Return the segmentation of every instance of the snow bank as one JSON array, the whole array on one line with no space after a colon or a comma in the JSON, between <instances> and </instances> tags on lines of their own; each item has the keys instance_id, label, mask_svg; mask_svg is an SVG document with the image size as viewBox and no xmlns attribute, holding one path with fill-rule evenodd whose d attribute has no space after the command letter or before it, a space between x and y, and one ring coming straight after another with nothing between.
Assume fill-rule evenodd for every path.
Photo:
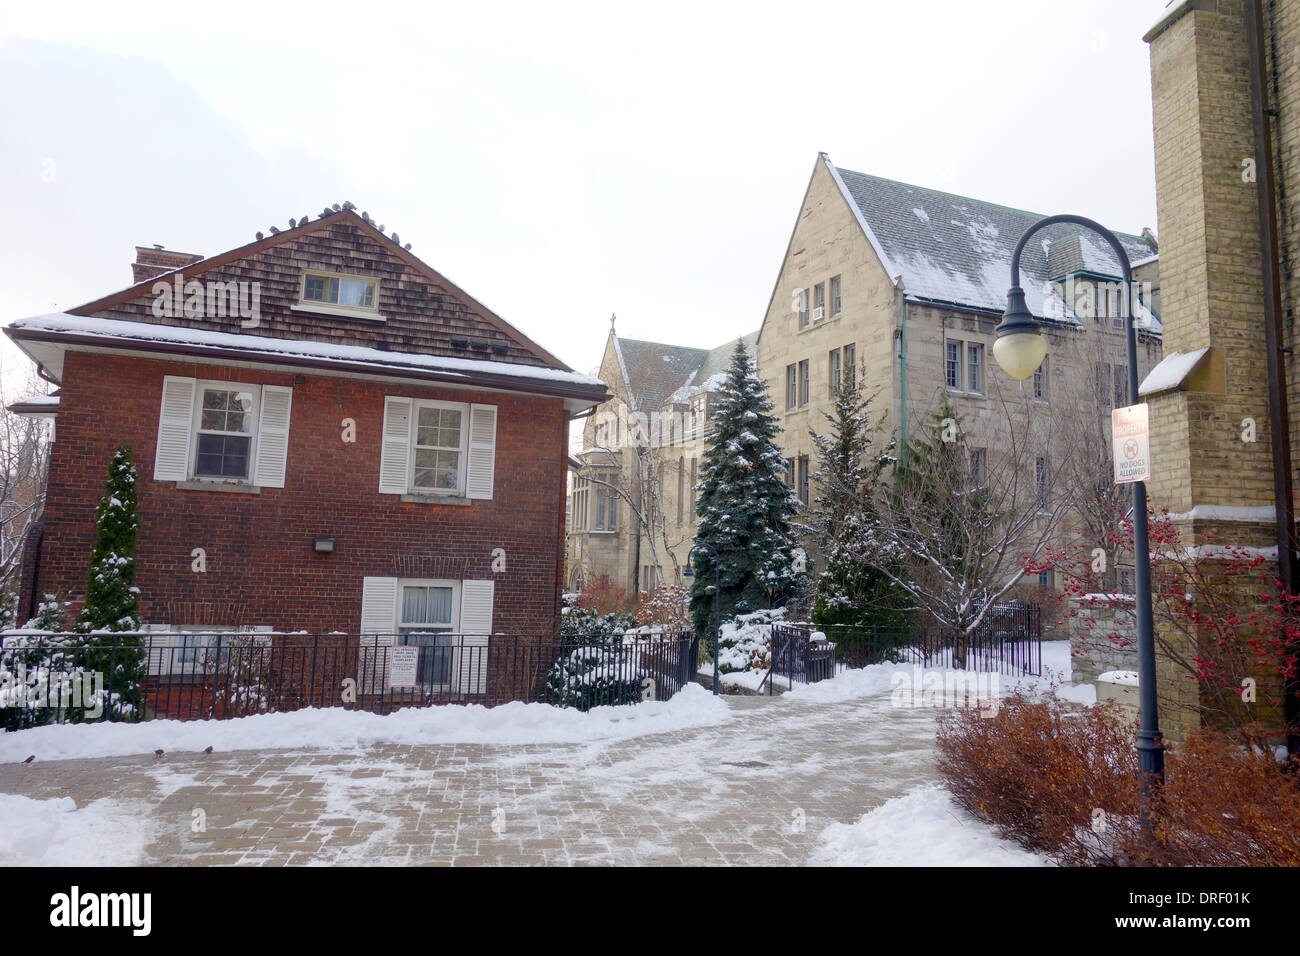
<instances>
[{"instance_id":1,"label":"snow bank","mask_svg":"<svg viewBox=\"0 0 1300 956\"><path fill-rule=\"evenodd\" d=\"M892 692L901 680L908 689L915 681L917 663L907 661L896 663L885 663L859 668L841 670L834 678L811 684L799 685L785 694L785 699L815 702L840 702ZM1072 673L1069 641L1054 641L1042 643L1042 676L1018 676L998 674L994 683L1000 697L1019 689L1032 693L1044 693L1051 689L1059 698L1085 705L1096 703L1096 690L1092 684L1073 685L1070 681ZM935 659L921 671L927 675L969 675L970 672L944 666L947 662L945 658Z\"/></svg>"},{"instance_id":2,"label":"snow bank","mask_svg":"<svg viewBox=\"0 0 1300 956\"><path fill-rule=\"evenodd\" d=\"M276 749L280 748L346 750L387 744L410 745L454 743L509 744L576 743L611 740L719 724L731 717L727 703L692 683L667 701L652 701L630 706L598 707L585 713L538 703L515 702L489 708L478 705L455 705L405 709L383 716L334 708L312 709L216 721L153 720L135 724L107 723L47 726L0 735L0 763L21 761L33 753L41 760L119 756L148 753L159 748L169 751L201 751L210 745L217 751Z\"/></svg>"},{"instance_id":3,"label":"snow bank","mask_svg":"<svg viewBox=\"0 0 1300 956\"><path fill-rule=\"evenodd\" d=\"M845 866L1047 866L1049 861L999 837L994 830L957 805L948 792L937 786L929 786L890 800L865 814L854 824L832 823L819 835L821 844L810 861L814 865Z\"/></svg>"},{"instance_id":4,"label":"snow bank","mask_svg":"<svg viewBox=\"0 0 1300 956\"><path fill-rule=\"evenodd\" d=\"M125 803L107 797L78 808L70 797L40 800L18 795L0 794L0 818L5 824L0 830L0 866L137 866L143 855L143 849L152 839L147 815Z\"/></svg>"}]
</instances>

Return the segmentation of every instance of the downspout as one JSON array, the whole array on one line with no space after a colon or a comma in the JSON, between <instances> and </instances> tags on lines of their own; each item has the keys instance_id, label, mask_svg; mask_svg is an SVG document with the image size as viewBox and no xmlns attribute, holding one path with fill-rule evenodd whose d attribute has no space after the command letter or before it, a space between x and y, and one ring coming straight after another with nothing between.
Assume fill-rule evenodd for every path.
<instances>
[{"instance_id":1,"label":"downspout","mask_svg":"<svg viewBox=\"0 0 1300 956\"><path fill-rule=\"evenodd\" d=\"M1277 213L1272 146L1270 133L1263 18L1259 0L1246 0L1246 28L1250 64L1251 108L1255 152L1261 257L1272 452L1274 471L1275 518L1279 573L1283 588L1289 594L1297 594L1289 419L1283 334L1281 324L1281 299ZM1284 697L1284 717L1287 727L1287 747L1292 756L1300 754L1300 679L1287 679Z\"/></svg>"},{"instance_id":2,"label":"downspout","mask_svg":"<svg viewBox=\"0 0 1300 956\"><path fill-rule=\"evenodd\" d=\"M895 277L894 282L900 302L900 326L899 331L900 349L899 353L900 385L899 394L900 398L899 415L901 442L900 455L907 449L908 403L907 372L907 303L903 278L901 274Z\"/></svg>"}]
</instances>

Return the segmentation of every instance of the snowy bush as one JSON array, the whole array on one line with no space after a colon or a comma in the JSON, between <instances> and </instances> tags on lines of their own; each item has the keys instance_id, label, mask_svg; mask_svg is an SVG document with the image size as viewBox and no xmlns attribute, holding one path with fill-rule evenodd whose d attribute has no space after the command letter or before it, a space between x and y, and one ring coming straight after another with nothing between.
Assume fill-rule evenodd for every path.
<instances>
[{"instance_id":1,"label":"snowy bush","mask_svg":"<svg viewBox=\"0 0 1300 956\"><path fill-rule=\"evenodd\" d=\"M545 700L551 704L585 711L597 706L631 704L642 700L642 684L644 677L639 665L639 652L633 645L625 645L620 642L609 645L586 645L567 652L551 669L546 683Z\"/></svg>"},{"instance_id":2,"label":"snowy bush","mask_svg":"<svg viewBox=\"0 0 1300 956\"><path fill-rule=\"evenodd\" d=\"M738 615L732 620L724 621L720 627L718 639L720 672L727 673L751 670L766 670L770 665L772 623L784 621L785 608L775 608Z\"/></svg>"}]
</instances>

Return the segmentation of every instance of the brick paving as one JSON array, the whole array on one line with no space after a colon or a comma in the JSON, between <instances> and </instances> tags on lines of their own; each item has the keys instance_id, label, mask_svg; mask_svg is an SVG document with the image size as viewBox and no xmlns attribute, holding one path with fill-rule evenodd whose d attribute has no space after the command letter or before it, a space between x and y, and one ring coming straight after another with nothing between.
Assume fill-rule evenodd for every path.
<instances>
[{"instance_id":1,"label":"brick paving","mask_svg":"<svg viewBox=\"0 0 1300 956\"><path fill-rule=\"evenodd\" d=\"M886 696L833 704L737 697L726 699L734 717L722 726L587 744L385 746L339 752L293 750L105 758L0 765L0 791L37 798L72 797L79 807L101 798L120 800L147 817L151 836L140 863L163 865L377 865L794 864L806 863L823 828L832 821L849 822L894 796L933 779L933 711L892 709Z\"/></svg>"}]
</instances>

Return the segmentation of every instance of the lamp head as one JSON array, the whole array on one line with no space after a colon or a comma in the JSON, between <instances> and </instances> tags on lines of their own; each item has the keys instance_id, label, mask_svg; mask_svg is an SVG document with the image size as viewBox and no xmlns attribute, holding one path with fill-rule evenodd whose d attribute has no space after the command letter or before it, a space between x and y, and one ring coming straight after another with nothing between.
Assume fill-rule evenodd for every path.
<instances>
[{"instance_id":1,"label":"lamp head","mask_svg":"<svg viewBox=\"0 0 1300 956\"><path fill-rule=\"evenodd\" d=\"M1041 335L1039 324L1027 307L1023 289L1017 285L1009 290L1007 298L1007 308L996 330L996 338L993 348L994 358L1006 374L1013 379L1022 380L1034 374L1044 359L1047 349L1046 339Z\"/></svg>"}]
</instances>

